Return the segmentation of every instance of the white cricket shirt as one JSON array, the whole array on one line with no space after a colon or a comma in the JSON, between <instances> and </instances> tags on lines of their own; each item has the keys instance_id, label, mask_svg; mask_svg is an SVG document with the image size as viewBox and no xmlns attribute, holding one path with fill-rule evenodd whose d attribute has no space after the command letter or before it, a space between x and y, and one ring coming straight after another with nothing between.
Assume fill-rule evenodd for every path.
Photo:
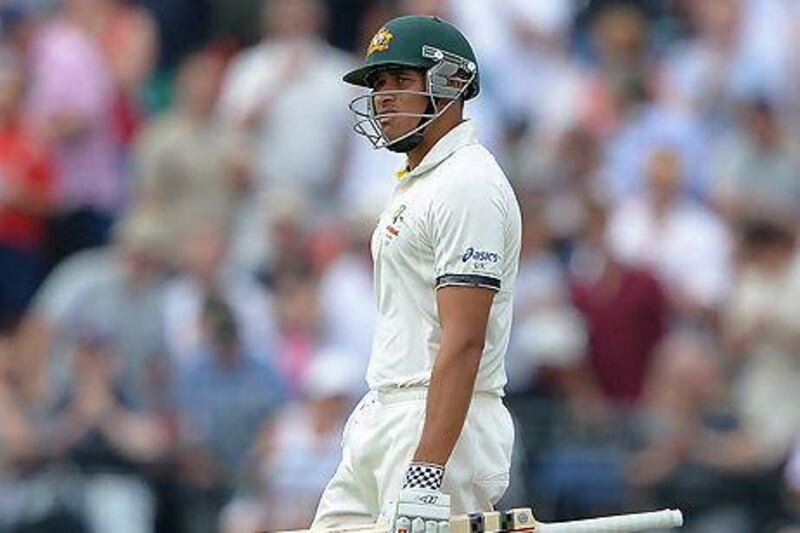
<instances>
[{"instance_id":1,"label":"white cricket shirt","mask_svg":"<svg viewBox=\"0 0 800 533\"><path fill-rule=\"evenodd\" d=\"M491 153L478 143L472 124L466 120L441 138L417 167L403 176L387 208L380 217L372 238L372 249L378 316L367 378L370 388L375 390L428 384L441 339L436 300L436 288L449 285L481 286L497 291L491 308L484 350L476 382L476 391L502 393L506 380L504 357L508 343L512 319L512 289L517 272L520 247L521 219L518 203L510 184Z\"/></svg>"}]
</instances>

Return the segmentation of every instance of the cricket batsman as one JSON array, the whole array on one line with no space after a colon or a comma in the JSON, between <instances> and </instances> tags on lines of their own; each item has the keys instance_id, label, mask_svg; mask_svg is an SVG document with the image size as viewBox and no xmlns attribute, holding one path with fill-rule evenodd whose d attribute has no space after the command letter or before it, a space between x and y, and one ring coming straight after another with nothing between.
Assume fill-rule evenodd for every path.
<instances>
[{"instance_id":1,"label":"cricket batsman","mask_svg":"<svg viewBox=\"0 0 800 533\"><path fill-rule=\"evenodd\" d=\"M406 167L397 173L398 184L389 205L381 215L371 241L379 315L367 377L370 390L351 414L343 435L343 459L320 500L312 530L374 523L381 514L389 520L394 531L445 531L451 514L490 510L508 487L514 428L503 399L506 378L504 361L512 320L512 290L519 262L521 216L513 190L492 154L478 142L472 122L463 118L464 104L479 94L479 73L475 54L465 36L453 25L437 17L405 16L389 20L370 41L363 66L344 75L344 81L370 89L349 105L358 118L354 128L376 147L407 154Z\"/></svg>"}]
</instances>

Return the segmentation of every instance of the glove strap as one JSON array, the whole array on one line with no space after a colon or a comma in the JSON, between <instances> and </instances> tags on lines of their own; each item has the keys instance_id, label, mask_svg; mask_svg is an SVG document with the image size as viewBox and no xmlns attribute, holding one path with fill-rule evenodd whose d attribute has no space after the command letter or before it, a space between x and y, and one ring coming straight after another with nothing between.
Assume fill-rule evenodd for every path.
<instances>
[{"instance_id":1,"label":"glove strap","mask_svg":"<svg viewBox=\"0 0 800 533\"><path fill-rule=\"evenodd\" d=\"M444 467L432 463L412 462L407 469L403 488L418 488L434 490L440 490L442 484L444 473Z\"/></svg>"}]
</instances>

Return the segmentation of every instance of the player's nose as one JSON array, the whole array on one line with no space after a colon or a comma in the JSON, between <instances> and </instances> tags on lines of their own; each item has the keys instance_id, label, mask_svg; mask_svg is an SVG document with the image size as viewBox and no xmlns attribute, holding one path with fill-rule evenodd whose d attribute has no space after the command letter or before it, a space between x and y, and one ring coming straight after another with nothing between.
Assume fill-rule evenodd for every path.
<instances>
[{"instance_id":1,"label":"player's nose","mask_svg":"<svg viewBox=\"0 0 800 533\"><path fill-rule=\"evenodd\" d=\"M375 106L378 112L384 112L393 108L396 100L396 94L392 92L387 93L377 93L374 98Z\"/></svg>"}]
</instances>

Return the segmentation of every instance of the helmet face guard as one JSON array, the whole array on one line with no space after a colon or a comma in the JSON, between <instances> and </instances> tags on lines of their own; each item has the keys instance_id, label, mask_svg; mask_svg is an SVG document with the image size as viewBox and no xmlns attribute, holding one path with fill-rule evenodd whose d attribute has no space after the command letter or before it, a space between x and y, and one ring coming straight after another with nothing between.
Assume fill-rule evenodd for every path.
<instances>
[{"instance_id":1,"label":"helmet face guard","mask_svg":"<svg viewBox=\"0 0 800 533\"><path fill-rule=\"evenodd\" d=\"M426 91L395 90L375 92L358 96L350 102L349 107L357 119L353 127L356 133L367 138L375 149L386 147L391 150L395 147L404 147L395 151L407 151L419 142L409 144L407 141L416 136L421 140L425 128L449 109L452 104L463 97L468 98L477 74L477 66L473 61L425 44L422 48L422 57L434 61L433 65L425 71ZM430 103L425 113L411 113L403 112L378 114L373 99L378 95L393 95L391 94L418 95L427 97ZM388 139L383 132L379 120L386 117L414 117L419 119L418 125L395 139ZM385 69L416 68L402 65L383 65L374 67L375 73ZM440 106L438 99L448 100L445 104Z\"/></svg>"}]
</instances>

